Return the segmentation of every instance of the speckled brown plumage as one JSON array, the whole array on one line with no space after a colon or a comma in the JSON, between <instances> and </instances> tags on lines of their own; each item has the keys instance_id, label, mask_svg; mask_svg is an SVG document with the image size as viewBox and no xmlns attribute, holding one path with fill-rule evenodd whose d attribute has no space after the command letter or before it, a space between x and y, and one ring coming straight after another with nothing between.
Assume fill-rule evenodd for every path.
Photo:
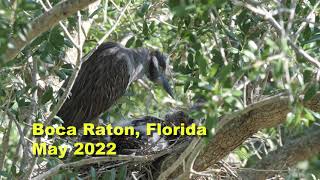
<instances>
[{"instance_id":1,"label":"speckled brown plumage","mask_svg":"<svg viewBox=\"0 0 320 180\"><path fill-rule=\"evenodd\" d=\"M111 42L101 44L98 48L83 64L72 88L71 93L57 115L64 121L64 125L68 126L72 125L81 128L85 122L91 122L99 117L99 115L109 109L126 91L131 82L140 78L145 75L152 81L159 83L160 81L167 92L169 88L169 94L172 95L169 85L163 75L167 66L166 58L158 51L150 51L144 48L134 49L125 48L119 44ZM65 82L64 87L68 83Z\"/></svg>"},{"instance_id":2,"label":"speckled brown plumage","mask_svg":"<svg viewBox=\"0 0 320 180\"><path fill-rule=\"evenodd\" d=\"M99 116L103 112L109 108L114 104L116 100L124 94L129 83L129 75L127 71L127 65L125 59L112 60L115 54L119 53L120 49L116 50L112 53L107 53L118 44L109 43L101 45L91 56L87 61L83 63L70 94L70 96L63 105L58 114L66 126L72 125L80 128L84 122L90 122Z\"/></svg>"}]
</instances>

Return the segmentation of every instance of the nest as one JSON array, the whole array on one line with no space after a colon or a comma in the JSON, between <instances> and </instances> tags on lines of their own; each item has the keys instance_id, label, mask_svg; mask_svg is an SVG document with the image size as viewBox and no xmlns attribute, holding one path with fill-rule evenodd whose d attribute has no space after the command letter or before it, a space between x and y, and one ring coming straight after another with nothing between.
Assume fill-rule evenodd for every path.
<instances>
[{"instance_id":1,"label":"nest","mask_svg":"<svg viewBox=\"0 0 320 180\"><path fill-rule=\"evenodd\" d=\"M125 179L155 179L163 169L161 164L169 159L172 161L173 159L167 157L171 156L175 158L185 149L192 140L191 136L172 135L168 136L154 134L150 136L147 136L143 127L145 127L147 123L158 123L163 126L169 126L171 127L178 126L183 123L188 126L195 122L185 113L181 111L177 111L166 115L164 119L151 116L147 116L120 124L122 126L131 126L135 127L135 130L140 132L140 138L135 138L131 136L107 136L109 137L94 136L96 137L79 135L74 141L86 143L91 143L104 142L102 143L114 142L117 146L116 151L118 156L109 156L115 159L108 161L100 161L103 157L97 157L97 161L78 165L72 164L86 160L92 160L93 157L89 156L79 157L76 158L70 154L63 162L65 165L70 164L73 165L59 170L59 174L66 176L68 178L73 177L80 177L83 179L91 179L93 175L100 179L105 179L103 178L113 176L118 178L125 177ZM35 176L38 176L56 166L56 164L52 165L48 163L37 169ZM116 158L122 156L126 158Z\"/></svg>"}]
</instances>

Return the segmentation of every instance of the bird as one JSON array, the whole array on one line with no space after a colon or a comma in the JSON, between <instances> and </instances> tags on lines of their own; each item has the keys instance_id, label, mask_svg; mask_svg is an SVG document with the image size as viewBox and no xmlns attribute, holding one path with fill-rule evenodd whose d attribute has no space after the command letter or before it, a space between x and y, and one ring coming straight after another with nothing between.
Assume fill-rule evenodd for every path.
<instances>
[{"instance_id":1,"label":"bird","mask_svg":"<svg viewBox=\"0 0 320 180\"><path fill-rule=\"evenodd\" d=\"M154 124L159 123L163 127L170 126L168 127L181 126L181 123L185 123L185 127L191 126L193 124L197 122L193 119L186 113L182 111L178 110L166 114L164 118L160 118L152 116L146 116L139 118L130 120L120 121L112 123L112 126L117 127L132 127L140 134L138 138L134 136L128 135L115 135L97 136L85 135L81 136L80 141L83 142L93 142L91 143L103 142L105 143L112 142L116 144L116 150L117 154L122 154L141 153L154 152L163 150L167 148L171 145L175 143L180 142L184 140L190 140L190 137L186 136L182 136L178 133L177 135L166 135L158 134L157 131L151 134L152 135L147 135L147 124Z\"/></svg>"},{"instance_id":2,"label":"bird","mask_svg":"<svg viewBox=\"0 0 320 180\"><path fill-rule=\"evenodd\" d=\"M63 105L60 109L57 114L63 121L63 126L74 126L77 128L81 128L84 123L89 123L97 119L100 115L108 110L111 106L115 104L118 99L123 96L128 88L133 82L146 76L151 81L162 86L167 93L172 97L174 97L168 80L166 77L166 72L168 68L168 57L158 50L152 50L145 48L127 48L116 42L106 42L99 46L82 65L76 78L74 84L68 97ZM66 87L68 80L67 78L62 87Z\"/></svg>"}]
</instances>

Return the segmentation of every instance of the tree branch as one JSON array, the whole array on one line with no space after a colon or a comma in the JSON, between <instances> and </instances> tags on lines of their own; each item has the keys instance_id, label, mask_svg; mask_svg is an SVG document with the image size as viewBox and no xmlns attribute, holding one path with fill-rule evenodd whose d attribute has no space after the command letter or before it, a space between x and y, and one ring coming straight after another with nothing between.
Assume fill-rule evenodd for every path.
<instances>
[{"instance_id":1,"label":"tree branch","mask_svg":"<svg viewBox=\"0 0 320 180\"><path fill-rule=\"evenodd\" d=\"M116 161L121 163L125 161L129 163L140 162L142 163L147 162L151 162L157 160L157 159L165 156L166 155L171 154L182 151L182 149L184 149L188 146L188 142L186 140L186 142L178 144L173 147L168 148L163 150L156 153L152 153L144 155L121 155L111 156L97 157L93 157L63 164L58 164L58 165L39 175L33 178L36 179L45 179L50 177L58 173L60 169L71 168L85 166L90 164L94 164L112 162Z\"/></svg>"},{"instance_id":2,"label":"tree branch","mask_svg":"<svg viewBox=\"0 0 320 180\"><path fill-rule=\"evenodd\" d=\"M2 152L0 158L0 171L4 170L3 169L4 164L5 166L5 161L7 153L9 149L10 131L11 133L12 124L13 120L11 118L9 121L8 127L7 127L2 139Z\"/></svg>"},{"instance_id":3,"label":"tree branch","mask_svg":"<svg viewBox=\"0 0 320 180\"><path fill-rule=\"evenodd\" d=\"M278 34L283 34L283 30L284 31L282 27L274 18L271 13L266 10L262 8L258 8L253 6L253 5L247 3L237 2L237 0L235 4L237 5L237 4L244 7L248 9L254 13L262 17L268 21L270 25L274 27ZM292 47L296 54L297 54L303 57L308 61L319 69L320 69L320 62L316 59L310 55L300 47L296 45L292 39L287 35L286 37L285 37L289 45Z\"/></svg>"},{"instance_id":4,"label":"tree branch","mask_svg":"<svg viewBox=\"0 0 320 180\"><path fill-rule=\"evenodd\" d=\"M160 180L168 179L168 178L171 174L172 173L182 164L193 151L195 146L196 146L199 141L198 137L197 139L196 137L182 153L176 161L168 168L163 172L161 173L157 179Z\"/></svg>"},{"instance_id":5,"label":"tree branch","mask_svg":"<svg viewBox=\"0 0 320 180\"><path fill-rule=\"evenodd\" d=\"M224 118L220 124L214 136L208 144L204 148L200 154L194 165L195 170L204 170L210 166L217 162L223 158L240 145L248 138L258 131L263 128L268 128L273 127L285 121L287 115L290 111L289 104L289 96L281 94L281 95L274 96L251 105L242 111L232 116L228 116L231 118ZM312 99L304 104L304 106L314 111L320 111L320 92L318 92ZM205 143L203 139L200 145Z\"/></svg>"},{"instance_id":6,"label":"tree branch","mask_svg":"<svg viewBox=\"0 0 320 180\"><path fill-rule=\"evenodd\" d=\"M17 55L25 46L42 33L48 30L53 26L57 24L60 20L64 19L82 9L86 7L90 4L96 1L97 0L66 0L68 1L63 1L54 6L53 8L46 12L45 12L31 23L30 28L26 34L24 39L19 38L21 37L16 37L11 39L10 42L14 47L15 48L8 48L5 54L6 59L5 57L4 63L5 63L11 60L17 56Z\"/></svg>"},{"instance_id":7,"label":"tree branch","mask_svg":"<svg viewBox=\"0 0 320 180\"><path fill-rule=\"evenodd\" d=\"M277 150L272 152L267 156L261 160L253 167L251 167L257 171L240 171L240 174L243 179L265 179L269 176L273 176L273 175L281 173L281 169L282 170L286 171L286 168L294 165L300 161L309 159L320 152L320 126L315 126L305 131L305 134L300 137L296 138L290 138L284 146ZM278 172L272 171L274 169L280 170Z\"/></svg>"},{"instance_id":8,"label":"tree branch","mask_svg":"<svg viewBox=\"0 0 320 180\"><path fill-rule=\"evenodd\" d=\"M91 50L85 57L84 56L82 61L85 62L98 48L110 35L116 28L120 22L121 18L125 15L126 8L127 9L131 3L130 0L123 9L118 17L116 21L113 25L105 34L97 43L98 44L94 47L96 48L91 49Z\"/></svg>"},{"instance_id":9,"label":"tree branch","mask_svg":"<svg viewBox=\"0 0 320 180\"><path fill-rule=\"evenodd\" d=\"M80 167L85 165L98 163L101 162L123 161L138 162L146 162L151 161L157 158L159 156L157 155L138 156L130 155L117 155L119 156L114 156L96 157L92 157L87 159L83 159L78 161L73 162L64 164L60 164L49 170L43 174L40 175L33 179L38 180L40 180L48 178L58 173L60 169L70 168L75 167Z\"/></svg>"},{"instance_id":10,"label":"tree branch","mask_svg":"<svg viewBox=\"0 0 320 180\"><path fill-rule=\"evenodd\" d=\"M81 67L82 63L81 59L82 57L82 45L80 44L81 40L81 24L82 26L81 15L79 11L78 12L77 14L78 18L78 40L79 44L77 47L77 57L76 64L74 70L71 75L66 87L65 91L64 91L62 96L59 99L57 103L54 107L52 111L45 121L43 122L44 126L46 126L50 124L52 120L56 115L60 109L63 105L71 91L71 89L75 81ZM33 157L32 160L30 168L27 171L23 179L29 179L29 178L32 174L34 167L37 162L38 157ZM36 142L38 143L41 141L39 137Z\"/></svg>"}]
</instances>

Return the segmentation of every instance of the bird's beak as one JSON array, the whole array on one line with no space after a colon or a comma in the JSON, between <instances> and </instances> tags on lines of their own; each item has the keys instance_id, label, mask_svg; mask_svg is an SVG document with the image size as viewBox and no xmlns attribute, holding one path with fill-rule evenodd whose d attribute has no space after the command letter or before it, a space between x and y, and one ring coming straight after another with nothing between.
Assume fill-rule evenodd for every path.
<instances>
[{"instance_id":1,"label":"bird's beak","mask_svg":"<svg viewBox=\"0 0 320 180\"><path fill-rule=\"evenodd\" d=\"M163 85L162 86L169 95L174 99L173 92L167 79L162 75L160 75L159 82L160 80L159 84Z\"/></svg>"}]
</instances>

